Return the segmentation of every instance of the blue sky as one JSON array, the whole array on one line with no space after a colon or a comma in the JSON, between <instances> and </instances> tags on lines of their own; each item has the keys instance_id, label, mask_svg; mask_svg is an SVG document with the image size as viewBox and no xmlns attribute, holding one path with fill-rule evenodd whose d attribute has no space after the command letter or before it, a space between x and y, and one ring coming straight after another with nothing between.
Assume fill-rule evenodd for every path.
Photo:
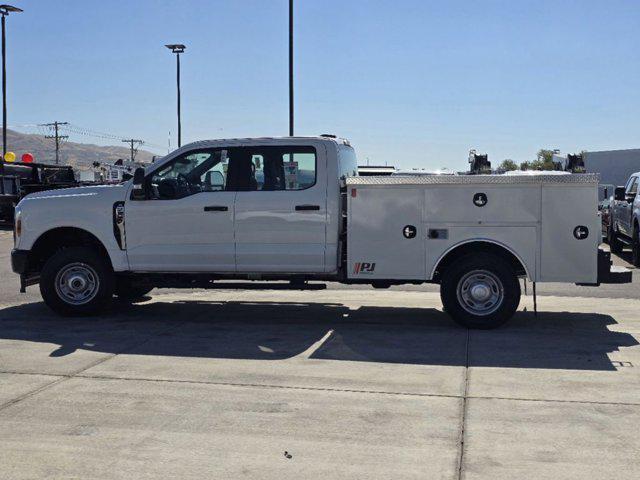
<instances>
[{"instance_id":1,"label":"blue sky","mask_svg":"<svg viewBox=\"0 0 640 480\"><path fill-rule=\"evenodd\" d=\"M296 134L334 133L351 139L363 163L432 168L464 169L469 148L488 153L494 164L508 157L518 161L533 159L538 148L559 148L565 152L639 147L640 75L640 1L453 1L297 0L296 9ZM91 0L13 1L26 12L8 18L9 125L24 125L61 120L92 129L142 139L166 149L169 130L175 148L175 59L162 45L179 41L188 47L182 59L183 109L183 143L199 139L287 134L287 0L165 0L107 1ZM101 142L87 136L71 139Z\"/></svg>"}]
</instances>

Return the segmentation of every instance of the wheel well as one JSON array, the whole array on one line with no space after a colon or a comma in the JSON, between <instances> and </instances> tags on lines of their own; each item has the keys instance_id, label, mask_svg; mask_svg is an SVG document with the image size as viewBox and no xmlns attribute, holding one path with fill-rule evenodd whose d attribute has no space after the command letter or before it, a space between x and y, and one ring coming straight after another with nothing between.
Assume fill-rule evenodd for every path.
<instances>
[{"instance_id":1,"label":"wheel well","mask_svg":"<svg viewBox=\"0 0 640 480\"><path fill-rule=\"evenodd\" d=\"M72 227L60 227L48 231L41 235L36 241L30 251L29 258L29 269L32 271L40 271L46 262L53 254L62 249L70 247L83 246L91 247L104 256L111 265L110 258L106 249L100 240L93 234L83 229Z\"/></svg>"},{"instance_id":2,"label":"wheel well","mask_svg":"<svg viewBox=\"0 0 640 480\"><path fill-rule=\"evenodd\" d=\"M447 253L440 261L435 269L434 276L434 280L439 280L441 275L451 263L464 256L471 254L489 253L504 258L510 264L518 276L526 276L527 272L525 267L518 257L506 248L500 245L485 241L473 241L456 247Z\"/></svg>"}]
</instances>

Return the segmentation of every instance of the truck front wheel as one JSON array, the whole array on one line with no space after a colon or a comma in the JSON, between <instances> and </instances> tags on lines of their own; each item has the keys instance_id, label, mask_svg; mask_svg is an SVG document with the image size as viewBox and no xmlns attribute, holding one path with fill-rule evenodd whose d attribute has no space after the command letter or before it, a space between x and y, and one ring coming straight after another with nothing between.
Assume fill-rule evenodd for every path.
<instances>
[{"instance_id":1,"label":"truck front wheel","mask_svg":"<svg viewBox=\"0 0 640 480\"><path fill-rule=\"evenodd\" d=\"M69 247L58 251L47 260L41 272L40 285L41 294L46 304L57 313L67 316L89 315L102 312L110 304L114 291L114 275L109 263L92 249L87 247Z\"/></svg>"},{"instance_id":2,"label":"truck front wheel","mask_svg":"<svg viewBox=\"0 0 640 480\"><path fill-rule=\"evenodd\" d=\"M521 293L518 278L510 264L500 256L489 254L472 254L460 258L449 265L442 275L441 288L441 297L445 312L449 314L455 321L464 327L476 329L492 329L500 326L511 318L519 305Z\"/></svg>"}]
</instances>

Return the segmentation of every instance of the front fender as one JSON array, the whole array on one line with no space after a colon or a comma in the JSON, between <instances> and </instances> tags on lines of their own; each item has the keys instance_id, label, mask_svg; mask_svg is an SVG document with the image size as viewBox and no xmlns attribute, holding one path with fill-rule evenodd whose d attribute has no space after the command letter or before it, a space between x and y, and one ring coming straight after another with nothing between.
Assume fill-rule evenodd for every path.
<instances>
[{"instance_id":1,"label":"front fender","mask_svg":"<svg viewBox=\"0 0 640 480\"><path fill-rule=\"evenodd\" d=\"M121 250L116 240L113 229L113 206L115 202L123 200L126 192L125 186L115 186L110 189L81 191L75 188L73 193L66 193L62 190L60 195L35 196L27 196L19 203L19 210L22 222L22 233L16 241L16 248L23 250L30 250L38 239L47 232L57 228L69 227L84 230L92 234L102 243L109 255L114 270L119 271L128 270L128 264L125 251Z\"/></svg>"}]
</instances>

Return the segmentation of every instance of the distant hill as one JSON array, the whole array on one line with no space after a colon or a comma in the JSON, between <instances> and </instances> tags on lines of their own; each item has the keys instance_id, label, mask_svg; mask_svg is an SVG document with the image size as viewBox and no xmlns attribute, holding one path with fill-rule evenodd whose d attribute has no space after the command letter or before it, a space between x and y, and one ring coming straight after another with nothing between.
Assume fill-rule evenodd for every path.
<instances>
[{"instance_id":1,"label":"distant hill","mask_svg":"<svg viewBox=\"0 0 640 480\"><path fill-rule=\"evenodd\" d=\"M97 145L71 142L64 142L60 149L60 164L69 165L77 167L91 166L93 162L112 163L121 158L127 160L130 156L130 148L118 146L101 146ZM18 162L24 153L31 153L35 158L35 162L50 163L55 163L55 141L36 134L26 134L7 129L7 151L15 152ZM136 161L150 163L154 154L144 150L139 149L135 157Z\"/></svg>"}]
</instances>

